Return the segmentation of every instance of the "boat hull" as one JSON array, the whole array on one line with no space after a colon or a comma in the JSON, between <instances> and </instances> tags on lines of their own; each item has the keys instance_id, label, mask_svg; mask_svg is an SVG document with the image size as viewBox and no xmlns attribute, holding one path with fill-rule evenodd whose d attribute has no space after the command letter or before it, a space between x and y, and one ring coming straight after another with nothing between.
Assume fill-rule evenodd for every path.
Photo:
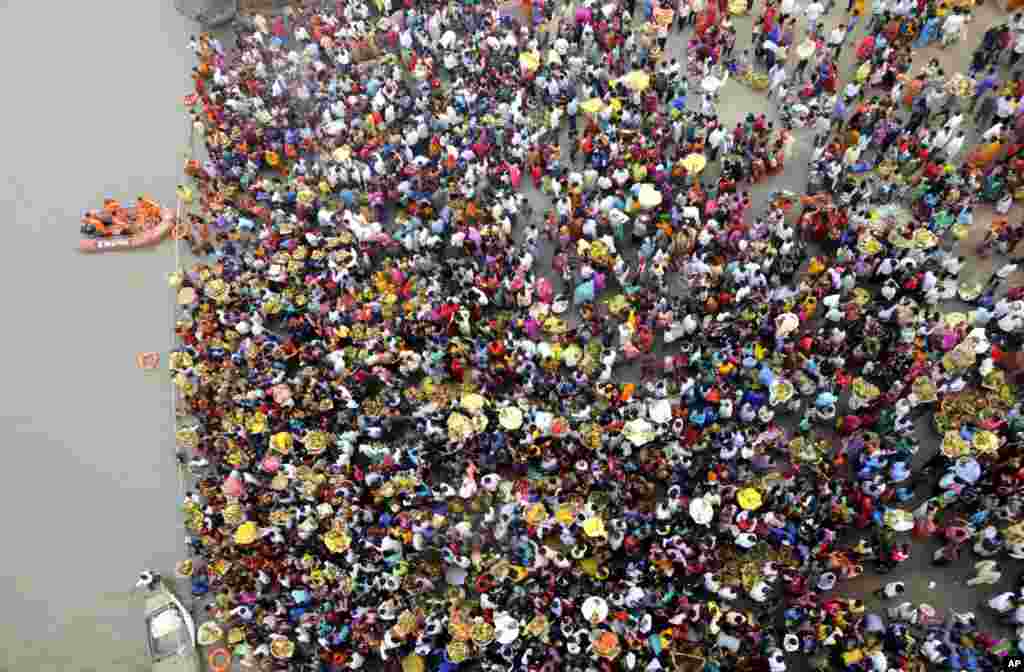
<instances>
[{"instance_id":1,"label":"boat hull","mask_svg":"<svg viewBox=\"0 0 1024 672\"><path fill-rule=\"evenodd\" d=\"M169 588L160 583L158 588L148 593L145 604L145 623L147 634L147 646L151 660L151 671L156 672L200 672L202 668L196 647L194 622L191 616L182 604Z\"/></svg>"},{"instance_id":2,"label":"boat hull","mask_svg":"<svg viewBox=\"0 0 1024 672\"><path fill-rule=\"evenodd\" d=\"M121 238L109 239L85 239L80 241L78 250L84 253L99 253L135 249L153 246L159 243L171 233L175 223L175 213L165 207L162 211L162 217L160 223L150 229L135 235Z\"/></svg>"}]
</instances>

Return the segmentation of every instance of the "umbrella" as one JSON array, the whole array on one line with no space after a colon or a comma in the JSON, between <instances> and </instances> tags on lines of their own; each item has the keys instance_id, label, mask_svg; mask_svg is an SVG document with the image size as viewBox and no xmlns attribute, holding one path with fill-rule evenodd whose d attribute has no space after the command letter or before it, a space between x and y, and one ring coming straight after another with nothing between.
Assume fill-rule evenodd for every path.
<instances>
[{"instance_id":1,"label":"umbrella","mask_svg":"<svg viewBox=\"0 0 1024 672\"><path fill-rule=\"evenodd\" d=\"M629 302L625 296L621 294L618 294L607 301L608 309L612 314L617 315L623 311L629 306Z\"/></svg>"},{"instance_id":2,"label":"umbrella","mask_svg":"<svg viewBox=\"0 0 1024 672\"><path fill-rule=\"evenodd\" d=\"M461 406L472 413L477 413L482 409L486 402L485 398L478 394L474 393L470 393L463 396L460 401Z\"/></svg>"},{"instance_id":3,"label":"umbrella","mask_svg":"<svg viewBox=\"0 0 1024 672\"><path fill-rule=\"evenodd\" d=\"M255 523L251 522L247 522L238 527L233 538L237 545L247 545L253 543L259 537L259 530Z\"/></svg>"},{"instance_id":4,"label":"umbrella","mask_svg":"<svg viewBox=\"0 0 1024 672\"><path fill-rule=\"evenodd\" d=\"M622 203L619 207L614 207L609 211L608 215L613 224L624 224L629 221L629 216L625 214L621 208L625 206L625 204L620 202L618 199L614 199L616 204Z\"/></svg>"},{"instance_id":5,"label":"umbrella","mask_svg":"<svg viewBox=\"0 0 1024 672\"><path fill-rule=\"evenodd\" d=\"M776 318L776 324L777 336L784 338L794 331L799 325L799 319L797 315L790 313L783 313Z\"/></svg>"},{"instance_id":6,"label":"umbrella","mask_svg":"<svg viewBox=\"0 0 1024 672\"><path fill-rule=\"evenodd\" d=\"M593 280L587 280L576 287L573 298L575 304L579 304L589 302L594 300L595 294L594 284Z\"/></svg>"},{"instance_id":7,"label":"umbrella","mask_svg":"<svg viewBox=\"0 0 1024 672\"><path fill-rule=\"evenodd\" d=\"M940 447L941 452L948 457L955 458L965 454L970 451L968 445L960 435L958 431L947 431L943 437Z\"/></svg>"},{"instance_id":8,"label":"umbrella","mask_svg":"<svg viewBox=\"0 0 1024 672\"><path fill-rule=\"evenodd\" d=\"M671 404L668 399L660 399L650 404L648 411L649 418L656 423L661 424L665 423L672 419L672 409Z\"/></svg>"},{"instance_id":9,"label":"umbrella","mask_svg":"<svg viewBox=\"0 0 1024 672\"><path fill-rule=\"evenodd\" d=\"M584 531L587 536L593 538L606 536L606 532L603 520L598 517L592 517L585 520L582 526Z\"/></svg>"},{"instance_id":10,"label":"umbrella","mask_svg":"<svg viewBox=\"0 0 1024 672\"><path fill-rule=\"evenodd\" d=\"M839 399L835 395L829 392L822 392L817 397L815 403L818 408L826 408L836 403Z\"/></svg>"},{"instance_id":11,"label":"umbrella","mask_svg":"<svg viewBox=\"0 0 1024 672\"><path fill-rule=\"evenodd\" d=\"M460 441L467 439L472 434L473 428L468 418L460 413L452 413L449 417L447 423L448 435L451 440Z\"/></svg>"},{"instance_id":12,"label":"umbrella","mask_svg":"<svg viewBox=\"0 0 1024 672\"><path fill-rule=\"evenodd\" d=\"M961 458L956 464L955 469L957 476L961 479L970 483L974 483L981 477L981 468L978 462L972 458Z\"/></svg>"},{"instance_id":13,"label":"umbrella","mask_svg":"<svg viewBox=\"0 0 1024 672\"><path fill-rule=\"evenodd\" d=\"M712 506L704 497L693 499L690 503L689 508L689 512L692 519L700 525L708 525L713 517L714 511Z\"/></svg>"},{"instance_id":14,"label":"umbrella","mask_svg":"<svg viewBox=\"0 0 1024 672\"><path fill-rule=\"evenodd\" d=\"M693 153L683 159L682 164L689 174L694 174L700 173L705 168L707 161L705 155Z\"/></svg>"},{"instance_id":15,"label":"umbrella","mask_svg":"<svg viewBox=\"0 0 1024 672\"><path fill-rule=\"evenodd\" d=\"M197 293L195 289L191 287L184 287L179 291L177 299L179 305L189 305L195 302L197 298Z\"/></svg>"},{"instance_id":16,"label":"umbrella","mask_svg":"<svg viewBox=\"0 0 1024 672\"><path fill-rule=\"evenodd\" d=\"M986 330L983 328L974 328L968 335L968 340L973 340L974 346L974 352L979 355L985 354L991 349L991 345L988 341Z\"/></svg>"},{"instance_id":17,"label":"umbrella","mask_svg":"<svg viewBox=\"0 0 1024 672\"><path fill-rule=\"evenodd\" d=\"M748 487L739 491L737 495L737 501L742 508L749 511L757 510L762 506L763 502L762 496L756 489Z\"/></svg>"},{"instance_id":18,"label":"umbrella","mask_svg":"<svg viewBox=\"0 0 1024 672\"><path fill-rule=\"evenodd\" d=\"M494 617L494 622L496 641L503 645L508 645L518 639L520 632L520 624L514 617L506 613L502 613Z\"/></svg>"},{"instance_id":19,"label":"umbrella","mask_svg":"<svg viewBox=\"0 0 1024 672\"><path fill-rule=\"evenodd\" d=\"M626 423L623 429L623 433L627 440L635 446L641 446L647 444L655 438L655 433L651 424L645 420L639 418L630 421Z\"/></svg>"},{"instance_id":20,"label":"umbrella","mask_svg":"<svg viewBox=\"0 0 1024 672\"><path fill-rule=\"evenodd\" d=\"M616 81L622 83L628 88L634 91L643 91L650 87L650 75L642 71L633 71Z\"/></svg>"},{"instance_id":21,"label":"umbrella","mask_svg":"<svg viewBox=\"0 0 1024 672\"><path fill-rule=\"evenodd\" d=\"M198 632L197 641L202 646L208 646L220 640L223 636L223 630L215 623L211 621L200 626Z\"/></svg>"},{"instance_id":22,"label":"umbrella","mask_svg":"<svg viewBox=\"0 0 1024 672\"><path fill-rule=\"evenodd\" d=\"M554 420L554 416L550 413L545 411L534 413L534 424L543 434L547 434Z\"/></svg>"},{"instance_id":23,"label":"umbrella","mask_svg":"<svg viewBox=\"0 0 1024 672\"><path fill-rule=\"evenodd\" d=\"M908 511L900 509L889 509L884 513L884 518L886 525L895 531L900 532L910 531L914 526L914 519L912 513Z\"/></svg>"},{"instance_id":24,"label":"umbrella","mask_svg":"<svg viewBox=\"0 0 1024 672\"><path fill-rule=\"evenodd\" d=\"M584 601L581 607L581 612L589 623L595 625L604 622L608 615L609 610L607 602L603 598L596 596L591 596Z\"/></svg>"},{"instance_id":25,"label":"umbrella","mask_svg":"<svg viewBox=\"0 0 1024 672\"><path fill-rule=\"evenodd\" d=\"M603 101L599 98L594 97L584 102L579 107L585 112L591 114L597 114L604 106Z\"/></svg>"},{"instance_id":26,"label":"umbrella","mask_svg":"<svg viewBox=\"0 0 1024 672\"><path fill-rule=\"evenodd\" d=\"M930 231L922 228L915 231L912 239L915 246L922 249L929 249L937 246L939 242L938 237Z\"/></svg>"},{"instance_id":27,"label":"umbrella","mask_svg":"<svg viewBox=\"0 0 1024 672\"><path fill-rule=\"evenodd\" d=\"M772 406L782 403L788 402L795 394L795 389L790 381L783 379L777 379L772 382L769 388L770 394L770 402Z\"/></svg>"},{"instance_id":28,"label":"umbrella","mask_svg":"<svg viewBox=\"0 0 1024 672\"><path fill-rule=\"evenodd\" d=\"M660 205L663 199L662 195L652 184L641 184L638 192L637 199L642 208L649 209Z\"/></svg>"},{"instance_id":29,"label":"umbrella","mask_svg":"<svg viewBox=\"0 0 1024 672\"><path fill-rule=\"evenodd\" d=\"M499 424L506 429L515 430L522 426L523 422L523 412L517 407L513 406L509 406L501 409L499 413Z\"/></svg>"},{"instance_id":30,"label":"umbrella","mask_svg":"<svg viewBox=\"0 0 1024 672\"><path fill-rule=\"evenodd\" d=\"M525 69L532 72L538 68L540 64L539 56L533 52L522 52L519 57L519 64Z\"/></svg>"},{"instance_id":31,"label":"umbrella","mask_svg":"<svg viewBox=\"0 0 1024 672\"><path fill-rule=\"evenodd\" d=\"M723 85L723 81L712 75L708 75L702 80L701 85L702 89L707 92L712 94L718 90Z\"/></svg>"},{"instance_id":32,"label":"umbrella","mask_svg":"<svg viewBox=\"0 0 1024 672\"><path fill-rule=\"evenodd\" d=\"M869 234L863 234L858 241L858 249L862 252L869 255L874 255L879 253L883 249L879 241L873 236Z\"/></svg>"},{"instance_id":33,"label":"umbrella","mask_svg":"<svg viewBox=\"0 0 1024 672\"><path fill-rule=\"evenodd\" d=\"M990 431L986 430L982 430L975 433L972 439L971 443L976 453L981 454L994 454L998 452L999 444L999 439L997 435Z\"/></svg>"}]
</instances>

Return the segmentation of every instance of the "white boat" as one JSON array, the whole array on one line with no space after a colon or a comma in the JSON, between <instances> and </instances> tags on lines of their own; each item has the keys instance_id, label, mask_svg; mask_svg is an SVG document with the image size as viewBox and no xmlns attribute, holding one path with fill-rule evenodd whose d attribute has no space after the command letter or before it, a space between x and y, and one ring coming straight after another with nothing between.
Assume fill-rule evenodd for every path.
<instances>
[{"instance_id":1,"label":"white boat","mask_svg":"<svg viewBox=\"0 0 1024 672\"><path fill-rule=\"evenodd\" d=\"M145 621L148 651L152 661L152 672L200 672L201 668L196 648L196 630L194 620L188 610L158 573L143 570L135 587L146 591L145 608Z\"/></svg>"}]
</instances>

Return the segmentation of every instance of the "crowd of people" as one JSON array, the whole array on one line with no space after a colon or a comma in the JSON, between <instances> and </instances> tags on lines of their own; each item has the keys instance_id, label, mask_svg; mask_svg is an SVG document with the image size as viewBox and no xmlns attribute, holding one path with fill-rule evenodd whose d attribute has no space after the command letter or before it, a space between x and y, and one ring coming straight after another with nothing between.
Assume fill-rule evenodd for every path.
<instances>
[{"instance_id":1,"label":"crowd of people","mask_svg":"<svg viewBox=\"0 0 1024 672\"><path fill-rule=\"evenodd\" d=\"M1024 316L1013 253L1023 228L1011 209L1020 189L1022 16L988 27L966 74L914 63L915 48L961 41L972 7L947 0L852 0L834 29L822 20L844 10L817 0L578 1L365 3L340 0L333 6L251 19L228 46L205 34L193 39L195 91L186 99L206 153L187 162L190 226L176 229L204 259L170 278L181 310L169 364L180 402L177 441L192 485L183 503L191 556L177 567L197 596L210 598L200 639L249 669L556 670L783 670L807 660L818 670L999 670L1024 638L1024 629L984 633L972 609L991 610L1013 628L1024 626L1024 586L979 597L961 613L907 601L903 582L884 583L881 608L843 595L843 583L865 574L887 573L921 552L941 567L967 554L978 560L972 586L991 585L1024 550L1020 406L1015 382ZM778 191L759 209L750 190L791 168L801 138L813 139L805 193ZM724 85L765 90L779 114L745 114L732 128L720 119ZM977 249L965 249L976 212L991 205L1001 213ZM992 277L960 277L976 253L998 257ZM752 48L736 47L738 15L753 16Z\"/></svg>"}]
</instances>

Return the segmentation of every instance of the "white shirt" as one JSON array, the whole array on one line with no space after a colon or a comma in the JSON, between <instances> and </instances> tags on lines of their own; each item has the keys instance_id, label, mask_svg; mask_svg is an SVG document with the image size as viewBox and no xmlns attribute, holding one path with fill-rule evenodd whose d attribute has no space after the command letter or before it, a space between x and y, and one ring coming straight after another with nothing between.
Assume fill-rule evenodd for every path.
<instances>
[{"instance_id":1,"label":"white shirt","mask_svg":"<svg viewBox=\"0 0 1024 672\"><path fill-rule=\"evenodd\" d=\"M883 592L886 597L891 599L901 593L904 586L903 582L889 582L884 587Z\"/></svg>"},{"instance_id":2,"label":"white shirt","mask_svg":"<svg viewBox=\"0 0 1024 672\"><path fill-rule=\"evenodd\" d=\"M982 136L982 140L989 141L1003 133L1003 127L1002 123L997 123L990 127Z\"/></svg>"},{"instance_id":3,"label":"white shirt","mask_svg":"<svg viewBox=\"0 0 1024 672\"><path fill-rule=\"evenodd\" d=\"M766 601L771 590L770 586L764 580L759 580L751 587L750 595L753 600L760 603Z\"/></svg>"},{"instance_id":4,"label":"white shirt","mask_svg":"<svg viewBox=\"0 0 1024 672\"><path fill-rule=\"evenodd\" d=\"M744 532L736 536L735 543L743 548L749 549L756 545L758 540L756 536L752 534Z\"/></svg>"},{"instance_id":5,"label":"white shirt","mask_svg":"<svg viewBox=\"0 0 1024 672\"><path fill-rule=\"evenodd\" d=\"M824 12L824 6L816 0L810 4L809 4L805 11L806 17L809 22L816 22Z\"/></svg>"},{"instance_id":6,"label":"white shirt","mask_svg":"<svg viewBox=\"0 0 1024 672\"><path fill-rule=\"evenodd\" d=\"M895 611L900 620L911 621L916 621L917 611L911 602L904 602L897 607Z\"/></svg>"},{"instance_id":7,"label":"white shirt","mask_svg":"<svg viewBox=\"0 0 1024 672\"><path fill-rule=\"evenodd\" d=\"M959 135L949 140L944 149L945 153L951 158L955 158L961 150L964 143L964 136Z\"/></svg>"},{"instance_id":8,"label":"white shirt","mask_svg":"<svg viewBox=\"0 0 1024 672\"><path fill-rule=\"evenodd\" d=\"M943 31L948 34L958 33L964 23L965 19L962 15L954 13L947 16L943 25Z\"/></svg>"},{"instance_id":9,"label":"white shirt","mask_svg":"<svg viewBox=\"0 0 1024 672\"><path fill-rule=\"evenodd\" d=\"M1008 315L998 321L998 326L1004 331L1009 333L1017 330L1020 328L1022 323L1019 317L1012 315Z\"/></svg>"},{"instance_id":10,"label":"white shirt","mask_svg":"<svg viewBox=\"0 0 1024 672\"><path fill-rule=\"evenodd\" d=\"M994 610L1002 613L1008 611L1013 605L1015 594L1012 592L1004 592L992 598L988 601L988 606Z\"/></svg>"}]
</instances>

